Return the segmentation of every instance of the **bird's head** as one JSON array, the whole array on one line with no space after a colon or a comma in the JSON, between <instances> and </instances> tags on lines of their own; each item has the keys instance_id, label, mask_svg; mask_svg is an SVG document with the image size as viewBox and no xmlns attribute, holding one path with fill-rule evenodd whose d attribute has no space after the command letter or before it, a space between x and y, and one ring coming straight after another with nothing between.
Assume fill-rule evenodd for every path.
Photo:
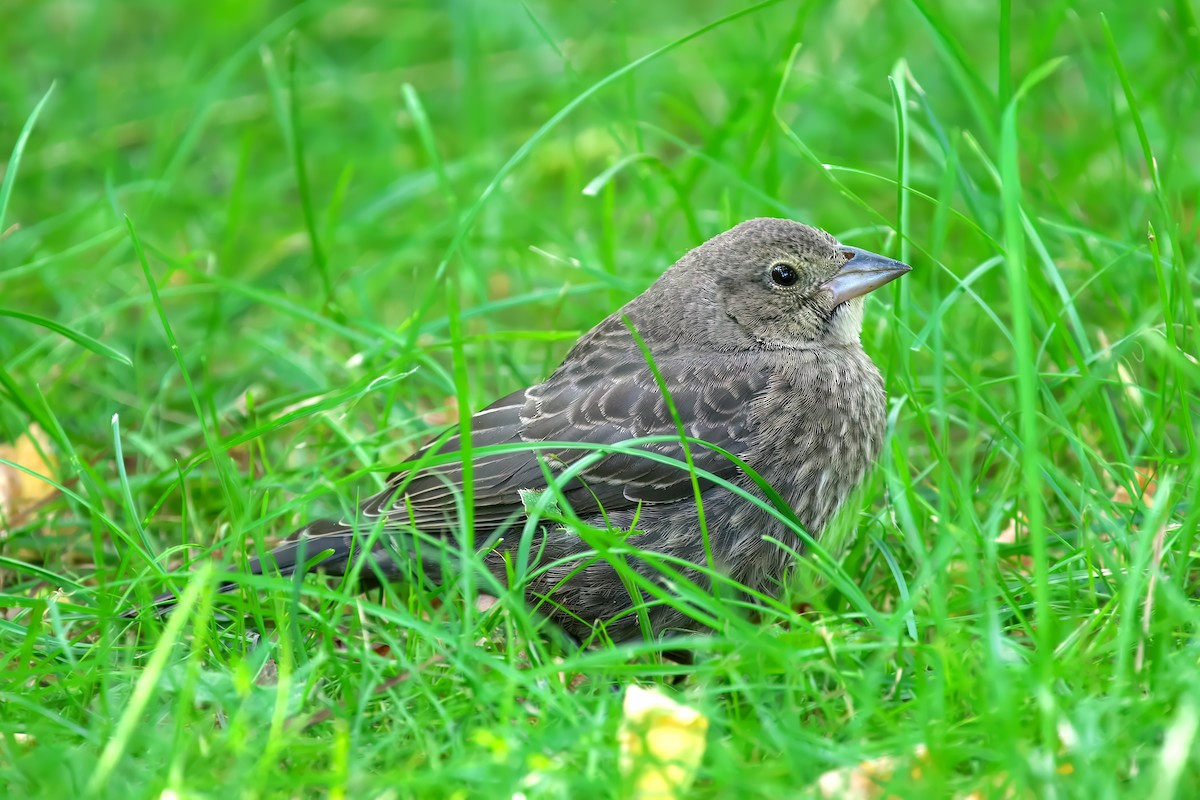
<instances>
[{"instance_id":1,"label":"bird's head","mask_svg":"<svg viewBox=\"0 0 1200 800\"><path fill-rule=\"evenodd\" d=\"M771 349L805 347L815 343L850 344L858 341L862 325L864 295L911 271L909 266L858 248L843 245L824 231L787 219L761 218L744 222L693 250L677 265L681 272L689 272L713 288L715 311L734 324L741 338Z\"/></svg>"}]
</instances>

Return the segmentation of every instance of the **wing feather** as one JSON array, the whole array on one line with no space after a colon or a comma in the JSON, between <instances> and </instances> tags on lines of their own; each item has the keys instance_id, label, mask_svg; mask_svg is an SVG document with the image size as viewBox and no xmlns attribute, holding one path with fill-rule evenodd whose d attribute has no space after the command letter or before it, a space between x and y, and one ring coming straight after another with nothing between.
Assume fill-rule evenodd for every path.
<instances>
[{"instance_id":1,"label":"wing feather","mask_svg":"<svg viewBox=\"0 0 1200 800\"><path fill-rule=\"evenodd\" d=\"M547 488L543 464L556 474L585 455L587 450L535 447L517 452L478 454L479 448L510 443L573 442L613 445L635 438L678 433L676 422L651 371L636 353L637 362L606 363L600 372L570 360L543 384L508 395L472 416L473 516L477 536L510 523L524 508L519 490ZM740 455L748 450L751 433L747 409L754 397L766 389L769 373L721 358L676 356L657 363L686 433ZM386 515L407 523L410 515L424 533L453 536L465 478L460 461L425 467L418 462L426 456L457 452L462 443L457 433L426 445L389 478L388 488L362 505L367 517ZM610 454L562 487L565 497L579 516L636 507L640 503L662 503L688 499L694 491L688 471L634 455ZM730 480L738 470L726 457L706 447L691 446L692 461L699 468ZM642 449L685 460L679 442L644 444Z\"/></svg>"}]
</instances>

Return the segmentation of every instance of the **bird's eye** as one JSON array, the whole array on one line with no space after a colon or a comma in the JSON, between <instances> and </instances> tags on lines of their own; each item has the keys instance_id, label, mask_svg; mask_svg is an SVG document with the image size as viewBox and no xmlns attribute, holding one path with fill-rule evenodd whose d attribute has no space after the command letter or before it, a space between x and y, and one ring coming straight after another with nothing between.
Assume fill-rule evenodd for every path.
<instances>
[{"instance_id":1,"label":"bird's eye","mask_svg":"<svg viewBox=\"0 0 1200 800\"><path fill-rule=\"evenodd\" d=\"M776 263L771 270L771 279L778 285L787 287L795 284L799 280L799 275L793 267L785 263Z\"/></svg>"}]
</instances>

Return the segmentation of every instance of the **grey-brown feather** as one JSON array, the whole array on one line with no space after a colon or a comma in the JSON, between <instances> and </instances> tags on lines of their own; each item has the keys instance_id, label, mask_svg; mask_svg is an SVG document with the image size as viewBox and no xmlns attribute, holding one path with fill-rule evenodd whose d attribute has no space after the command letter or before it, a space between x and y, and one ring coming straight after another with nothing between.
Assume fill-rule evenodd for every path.
<instances>
[{"instance_id":1,"label":"grey-brown feather","mask_svg":"<svg viewBox=\"0 0 1200 800\"><path fill-rule=\"evenodd\" d=\"M494 547L483 560L500 580L505 576L504 558L514 555L525 513L521 490L545 488L545 469L558 474L585 452L533 445L555 441L614 445L636 437L677 434L677 423L625 320L633 324L649 348L687 434L733 453L770 481L810 533L818 536L877 459L885 431L885 396L880 373L860 346L861 299L836 308L824 307L817 289L784 293L759 276L774 258L796 264L810 287L816 287L845 261L836 240L821 231L784 220L751 220L693 250L645 292L583 336L545 382L507 396L471 417L472 448L521 443L532 446L519 452L474 455L472 504L474 541ZM358 520L306 527L272 555L282 571L296 570L299 541L309 557L326 548L335 551L321 568L344 573L374 525L381 525L388 545L371 552L385 578L406 578L412 565L395 561L394 552L406 552L413 527L431 539L458 542L464 476L461 462L415 467L425 457L456 452L462 443L457 434L427 446L388 481L388 489L362 503ZM629 540L640 548L703 565L705 558L691 476L677 467L624 454L612 454L586 469L561 489L573 512L592 527L636 525L641 534ZM543 564L562 563L534 574L526 590L532 602L548 597L557 622L579 636L595 621L609 621L608 634L618 641L639 634L630 596L611 566L600 559L578 569L591 549L577 533L564 525L541 527L533 548ZM798 542L776 519L742 496L704 479L700 485L714 559L719 569L754 590L773 592L788 564L788 555L768 539ZM730 460L710 448L692 447L695 465L756 495L759 489ZM661 604L649 612L656 633L698 628L693 620ZM645 448L683 460L679 442ZM635 559L634 566L654 579L654 568ZM422 567L437 572L439 561L429 560Z\"/></svg>"}]
</instances>

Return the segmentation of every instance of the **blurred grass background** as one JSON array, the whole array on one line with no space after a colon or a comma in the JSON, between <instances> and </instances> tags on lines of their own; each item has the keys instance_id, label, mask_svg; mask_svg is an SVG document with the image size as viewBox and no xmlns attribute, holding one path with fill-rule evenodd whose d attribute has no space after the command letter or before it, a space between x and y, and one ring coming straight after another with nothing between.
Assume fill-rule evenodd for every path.
<instances>
[{"instance_id":1,"label":"blurred grass background","mask_svg":"<svg viewBox=\"0 0 1200 800\"><path fill-rule=\"evenodd\" d=\"M1194 797L1200 700L1194 560L1200 474L1195 448L1200 383L1196 198L1200 196L1200 34L1195 3L780 2L757 6L710 2L183 2L1 2L0 79L0 314L0 364L0 443L39 427L67 492L18 517L9 507L0 538L0 780L10 797L153 796L592 797L627 793L615 770L621 684L687 675L672 691L710 716L712 731L694 797L797 797L826 770L928 746L918 774L898 769L895 796ZM695 669L666 666L645 646L572 653L471 609L390 595L356 600L306 583L323 612L311 613L283 586L248 599L269 634L259 643L212 621L206 583L197 581L195 614L133 628L114 614L165 585L163 572L241 555L381 485L387 469L458 414L546 375L580 333L640 291L689 247L745 218L787 215L912 264L914 272L871 303L863 342L888 377L892 431L840 564L872 603L868 616L802 566L790 617L713 636ZM324 709L333 719L300 731L283 720Z\"/></svg>"}]
</instances>

